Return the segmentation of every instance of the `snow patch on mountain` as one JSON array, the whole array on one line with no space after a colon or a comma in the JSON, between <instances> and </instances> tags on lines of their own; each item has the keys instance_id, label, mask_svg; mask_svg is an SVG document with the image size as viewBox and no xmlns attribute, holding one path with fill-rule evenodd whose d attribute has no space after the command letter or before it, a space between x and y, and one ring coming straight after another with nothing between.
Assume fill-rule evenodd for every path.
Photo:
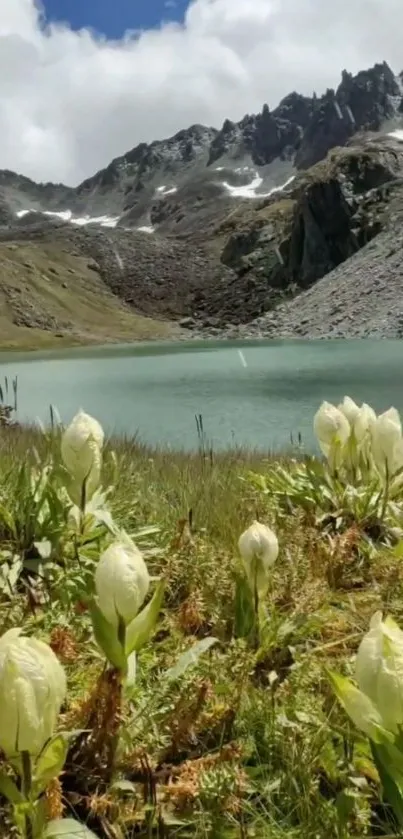
<instances>
[{"instance_id":1,"label":"snow patch on mountain","mask_svg":"<svg viewBox=\"0 0 403 839\"><path fill-rule=\"evenodd\" d=\"M403 142L403 129L396 129L393 131L388 133L388 136L392 137L398 140L399 141Z\"/></svg>"},{"instance_id":2,"label":"snow patch on mountain","mask_svg":"<svg viewBox=\"0 0 403 839\"><path fill-rule=\"evenodd\" d=\"M31 208L29 209L21 210L16 213L17 217L21 218L30 213L35 213L39 212L43 215L57 218L63 221L79 226L85 226L91 224L98 224L103 227L115 228L119 220L119 217L101 216L97 217L87 216L82 217L74 216L71 210L61 211L39 211Z\"/></svg>"},{"instance_id":3,"label":"snow patch on mountain","mask_svg":"<svg viewBox=\"0 0 403 839\"><path fill-rule=\"evenodd\" d=\"M156 191L158 193L164 197L168 195L176 193L178 188L175 186L168 188L167 186L161 185L163 186L158 187Z\"/></svg>"},{"instance_id":4,"label":"snow patch on mountain","mask_svg":"<svg viewBox=\"0 0 403 839\"><path fill-rule=\"evenodd\" d=\"M256 171L254 177L250 184L235 187L230 185L227 181L223 182L224 188L229 192L232 197L251 199L270 197L274 193L283 191L295 178L294 174L288 178L282 185L274 187L267 192L260 192L256 191L263 185L263 179Z\"/></svg>"},{"instance_id":5,"label":"snow patch on mountain","mask_svg":"<svg viewBox=\"0 0 403 839\"><path fill-rule=\"evenodd\" d=\"M223 184L224 188L229 192L232 197L251 198L256 198L256 190L261 186L263 182L263 178L256 172L253 179L249 184L241 186L231 186L228 182L224 181Z\"/></svg>"},{"instance_id":6,"label":"snow patch on mountain","mask_svg":"<svg viewBox=\"0 0 403 839\"><path fill-rule=\"evenodd\" d=\"M244 167L239 167L235 169L235 172L240 174L243 173L243 174L252 170L250 166L242 166Z\"/></svg>"}]
</instances>

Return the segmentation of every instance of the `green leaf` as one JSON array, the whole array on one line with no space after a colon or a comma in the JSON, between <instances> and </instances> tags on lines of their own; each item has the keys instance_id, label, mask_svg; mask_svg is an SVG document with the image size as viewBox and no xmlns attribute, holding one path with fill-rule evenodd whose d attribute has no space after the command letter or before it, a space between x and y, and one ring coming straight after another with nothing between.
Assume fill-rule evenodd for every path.
<instances>
[{"instance_id":1,"label":"green leaf","mask_svg":"<svg viewBox=\"0 0 403 839\"><path fill-rule=\"evenodd\" d=\"M337 795L335 803L338 817L339 827L343 831L347 827L350 817L354 811L356 800L355 796L347 790L343 790Z\"/></svg>"},{"instance_id":2,"label":"green leaf","mask_svg":"<svg viewBox=\"0 0 403 839\"><path fill-rule=\"evenodd\" d=\"M1 574L0 585L1 589L6 593L10 594L14 593L23 565L23 561L18 557L13 557L10 563L2 563L0 569L0 576Z\"/></svg>"},{"instance_id":3,"label":"green leaf","mask_svg":"<svg viewBox=\"0 0 403 839\"><path fill-rule=\"evenodd\" d=\"M17 531L14 519L12 515L6 508L3 504L0 504L0 519L12 535L15 540L17 537Z\"/></svg>"},{"instance_id":4,"label":"green leaf","mask_svg":"<svg viewBox=\"0 0 403 839\"><path fill-rule=\"evenodd\" d=\"M174 816L174 815L167 811L161 810L161 819L163 826L167 828L184 827L188 826L190 823L189 821L185 821ZM222 836L224 834L219 834Z\"/></svg>"},{"instance_id":5,"label":"green leaf","mask_svg":"<svg viewBox=\"0 0 403 839\"><path fill-rule=\"evenodd\" d=\"M126 686L131 688L135 684L136 676L136 652L134 651L128 656L127 661Z\"/></svg>"},{"instance_id":6,"label":"green leaf","mask_svg":"<svg viewBox=\"0 0 403 839\"><path fill-rule=\"evenodd\" d=\"M16 805L24 803L24 798L22 794L18 789L16 785L12 779L8 776L4 770L0 772L0 793L10 801L14 805Z\"/></svg>"},{"instance_id":7,"label":"green leaf","mask_svg":"<svg viewBox=\"0 0 403 839\"><path fill-rule=\"evenodd\" d=\"M149 536L154 535L160 532L161 528L156 525L151 525L149 526L145 526L136 530L132 535L133 540L137 542L137 541Z\"/></svg>"},{"instance_id":8,"label":"green leaf","mask_svg":"<svg viewBox=\"0 0 403 839\"><path fill-rule=\"evenodd\" d=\"M32 574L37 575L43 577L44 575L44 569L43 562L41 558L36 558L32 559L25 559L23 564L24 570L29 572Z\"/></svg>"},{"instance_id":9,"label":"green leaf","mask_svg":"<svg viewBox=\"0 0 403 839\"><path fill-rule=\"evenodd\" d=\"M389 773L390 766L384 764L384 749L370 740L374 761L379 774L385 796L392 808L398 822L401 827L403 827L403 791L402 787Z\"/></svg>"},{"instance_id":10,"label":"green leaf","mask_svg":"<svg viewBox=\"0 0 403 839\"><path fill-rule=\"evenodd\" d=\"M39 554L39 555L42 560L46 560L50 558L52 550L52 546L51 542L47 539L43 539L39 542L34 542L34 545Z\"/></svg>"},{"instance_id":11,"label":"green leaf","mask_svg":"<svg viewBox=\"0 0 403 839\"><path fill-rule=\"evenodd\" d=\"M391 551L392 556L399 558L403 557L403 540L400 540L398 543Z\"/></svg>"},{"instance_id":12,"label":"green leaf","mask_svg":"<svg viewBox=\"0 0 403 839\"><path fill-rule=\"evenodd\" d=\"M25 836L26 818L28 814L32 813L32 808L29 802L24 801L14 805L12 815L14 823L18 831L18 835Z\"/></svg>"},{"instance_id":13,"label":"green leaf","mask_svg":"<svg viewBox=\"0 0 403 839\"><path fill-rule=\"evenodd\" d=\"M148 604L134 619L129 625L126 630L126 655L130 656L132 652L138 652L149 639L154 628L157 622L163 599L166 584L164 580L161 580L156 589L153 598Z\"/></svg>"},{"instance_id":14,"label":"green leaf","mask_svg":"<svg viewBox=\"0 0 403 839\"><path fill-rule=\"evenodd\" d=\"M235 615L234 622L234 636L237 638L247 638L251 636L255 628L256 618L253 595L250 587L246 579L243 575L239 574L236 579L235 601L234 608Z\"/></svg>"},{"instance_id":15,"label":"green leaf","mask_svg":"<svg viewBox=\"0 0 403 839\"><path fill-rule=\"evenodd\" d=\"M193 645L192 647L181 654L176 664L165 673L165 678L172 680L177 680L191 667L197 664L201 656L211 648L214 644L218 643L218 639L214 637L208 637L210 638L205 638Z\"/></svg>"},{"instance_id":16,"label":"green leaf","mask_svg":"<svg viewBox=\"0 0 403 839\"><path fill-rule=\"evenodd\" d=\"M110 663L118 669L125 670L126 666L126 656L117 636L117 631L105 618L94 599L92 599L89 604L94 634L96 641Z\"/></svg>"},{"instance_id":17,"label":"green leaf","mask_svg":"<svg viewBox=\"0 0 403 839\"><path fill-rule=\"evenodd\" d=\"M137 789L134 783L130 781L122 779L115 782L109 787L110 791L127 794L137 794Z\"/></svg>"},{"instance_id":18,"label":"green leaf","mask_svg":"<svg viewBox=\"0 0 403 839\"><path fill-rule=\"evenodd\" d=\"M48 824L45 830L43 839L60 839L61 837L64 839L98 839L97 835L82 824L73 819L68 818L53 821Z\"/></svg>"},{"instance_id":19,"label":"green leaf","mask_svg":"<svg viewBox=\"0 0 403 839\"><path fill-rule=\"evenodd\" d=\"M64 765L66 759L70 738L62 734L56 734L45 746L36 763L34 774L34 780L37 796L47 787L51 780L58 777Z\"/></svg>"},{"instance_id":20,"label":"green leaf","mask_svg":"<svg viewBox=\"0 0 403 839\"><path fill-rule=\"evenodd\" d=\"M380 743L388 743L393 741L393 734L384 729L382 719L377 709L368 696L363 693L347 678L337 673L331 671L327 671L328 676L338 699L355 725L375 742Z\"/></svg>"},{"instance_id":21,"label":"green leaf","mask_svg":"<svg viewBox=\"0 0 403 839\"><path fill-rule=\"evenodd\" d=\"M108 510L105 509L101 510L97 510L94 515L97 521L105 526L112 534L117 535L118 533L118 529L112 517L111 513Z\"/></svg>"}]
</instances>

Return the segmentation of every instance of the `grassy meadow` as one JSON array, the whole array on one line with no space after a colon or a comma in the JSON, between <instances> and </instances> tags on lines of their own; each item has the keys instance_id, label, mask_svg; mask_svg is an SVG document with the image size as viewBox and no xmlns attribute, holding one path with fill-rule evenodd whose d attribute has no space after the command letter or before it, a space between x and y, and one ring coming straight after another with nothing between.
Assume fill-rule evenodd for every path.
<instances>
[{"instance_id":1,"label":"grassy meadow","mask_svg":"<svg viewBox=\"0 0 403 839\"><path fill-rule=\"evenodd\" d=\"M366 738L355 729L334 696L327 670L351 675L354 654L374 612L380 609L403 625L403 571L399 539L390 537L383 517L338 495L338 503L319 503L315 479L311 475L312 499L304 504L309 494L299 472L305 465L288 457L276 459L241 450L217 455L203 448L191 455L152 450L131 439L109 440L105 448L102 485L111 489L100 514L77 534L65 504L60 502L60 432L44 434L34 429L0 428L0 635L15 625L48 642L64 666L68 681L68 696L58 726L69 731L98 730L90 748L82 733L72 742L63 771L44 791L44 804L49 820L73 815L100 839L134 839L138 837L213 839L340 839L399 835L390 808L383 803L379 779ZM138 654L136 679L125 686L121 706L113 707L113 692L105 695L104 659L94 639L84 593L93 566L108 538L109 517L129 534L143 551L150 574L167 579L160 619L151 638ZM241 569L237 544L240 535L257 518L277 533L280 551L272 572L259 644L252 642L241 630L243 605L236 601L236 581ZM0 837L15 837L6 800L0 795ZM293 490L284 489L284 475L296 473Z\"/></svg>"}]
</instances>

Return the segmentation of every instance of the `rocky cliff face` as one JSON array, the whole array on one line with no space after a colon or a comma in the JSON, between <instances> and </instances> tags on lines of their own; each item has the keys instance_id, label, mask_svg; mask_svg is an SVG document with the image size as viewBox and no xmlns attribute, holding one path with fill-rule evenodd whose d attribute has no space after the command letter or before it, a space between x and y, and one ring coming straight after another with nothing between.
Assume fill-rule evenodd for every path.
<instances>
[{"instance_id":1,"label":"rocky cliff face","mask_svg":"<svg viewBox=\"0 0 403 839\"><path fill-rule=\"evenodd\" d=\"M213 329L249 322L301 292L356 253L386 227L390 185L399 188L402 171L403 145L396 133L400 125L403 139L403 99L401 79L384 63L353 76L344 70L338 90L308 97L292 92L272 112L266 104L259 115L246 116L237 124L227 119L220 130L197 124L167 140L139 145L75 188L37 183L9 171L0 171L0 239L58 241L61 246L94 259L105 284L138 311Z\"/></svg>"},{"instance_id":2,"label":"rocky cliff face","mask_svg":"<svg viewBox=\"0 0 403 839\"><path fill-rule=\"evenodd\" d=\"M357 131L379 131L386 120L393 119L401 107L402 99L402 88L400 79L396 78L385 61L383 64L376 64L372 69L360 72L355 77L344 69L341 83L336 91L329 89L320 99L316 100L311 119L304 132L295 160L297 169L306 169L325 157L329 150L335 146L343 146Z\"/></svg>"}]
</instances>

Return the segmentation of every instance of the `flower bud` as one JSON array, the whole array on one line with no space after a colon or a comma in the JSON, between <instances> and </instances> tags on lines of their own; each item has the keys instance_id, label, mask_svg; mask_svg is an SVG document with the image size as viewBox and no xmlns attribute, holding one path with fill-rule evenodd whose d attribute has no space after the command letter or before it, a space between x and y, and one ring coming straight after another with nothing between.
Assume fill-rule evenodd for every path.
<instances>
[{"instance_id":1,"label":"flower bud","mask_svg":"<svg viewBox=\"0 0 403 839\"><path fill-rule=\"evenodd\" d=\"M337 409L341 411L344 415L350 424L350 426L353 426L360 412L359 406L349 397L345 396L342 403L339 404Z\"/></svg>"},{"instance_id":2,"label":"flower bud","mask_svg":"<svg viewBox=\"0 0 403 839\"><path fill-rule=\"evenodd\" d=\"M379 472L383 475L388 474L389 477L393 476L403 465L403 443L401 422L399 414L394 407L377 417L376 421L371 428L372 442L372 451L374 460Z\"/></svg>"},{"instance_id":3,"label":"flower bud","mask_svg":"<svg viewBox=\"0 0 403 839\"><path fill-rule=\"evenodd\" d=\"M127 626L137 615L148 593L150 581L148 570L141 553L131 540L115 541L101 556L95 572L95 586L98 607L108 622L116 628L121 620Z\"/></svg>"},{"instance_id":4,"label":"flower bud","mask_svg":"<svg viewBox=\"0 0 403 839\"><path fill-rule=\"evenodd\" d=\"M54 733L58 715L66 694L66 677L62 666L49 646L39 640L22 636L21 628L8 630L0 639L0 747L9 758L15 757L21 752L27 752L32 756L37 756Z\"/></svg>"},{"instance_id":5,"label":"flower bud","mask_svg":"<svg viewBox=\"0 0 403 839\"><path fill-rule=\"evenodd\" d=\"M270 570L275 563L279 552L279 547L277 538L274 532L264 525L256 521L241 535L238 544L239 550L242 558L245 571L252 593L256 590L259 597L264 597L268 590L270 577Z\"/></svg>"},{"instance_id":6,"label":"flower bud","mask_svg":"<svg viewBox=\"0 0 403 839\"><path fill-rule=\"evenodd\" d=\"M354 422L354 431L357 442L360 444L367 438L370 433L372 428L376 422L377 417L375 411L367 403L363 403Z\"/></svg>"},{"instance_id":7,"label":"flower bud","mask_svg":"<svg viewBox=\"0 0 403 839\"><path fill-rule=\"evenodd\" d=\"M381 716L385 729L397 733L399 726L403 725L403 633L394 621L389 617L383 622L382 615L379 611L372 618L369 631L364 637L359 648L356 661L356 676L359 688L372 702Z\"/></svg>"},{"instance_id":8,"label":"flower bud","mask_svg":"<svg viewBox=\"0 0 403 839\"><path fill-rule=\"evenodd\" d=\"M314 417L314 431L323 454L328 457L337 446L344 446L349 438L351 429L350 424L344 413L333 405L327 402L323 402Z\"/></svg>"},{"instance_id":9,"label":"flower bud","mask_svg":"<svg viewBox=\"0 0 403 839\"><path fill-rule=\"evenodd\" d=\"M61 448L61 453L63 461L72 478L73 486L77 488L75 496L80 495L82 484L86 480L86 496L88 500L98 487L100 478L102 462L102 449L104 441L104 432L99 422L81 410L74 418L62 435ZM75 498L75 503L79 503L79 499Z\"/></svg>"}]
</instances>

